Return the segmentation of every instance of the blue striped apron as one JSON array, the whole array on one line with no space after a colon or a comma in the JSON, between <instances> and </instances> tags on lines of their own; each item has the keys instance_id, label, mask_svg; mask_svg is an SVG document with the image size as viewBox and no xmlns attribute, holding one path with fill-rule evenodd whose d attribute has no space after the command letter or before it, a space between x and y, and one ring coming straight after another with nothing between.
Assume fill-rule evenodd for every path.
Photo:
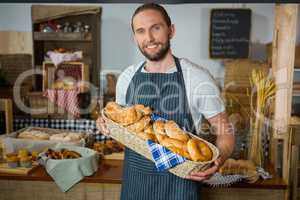
<instances>
[{"instance_id":1,"label":"blue striped apron","mask_svg":"<svg viewBox=\"0 0 300 200\"><path fill-rule=\"evenodd\" d=\"M194 125L188 104L184 81L181 66L179 60L174 56L177 72L171 73L143 73L141 71L145 63L141 65L137 72L134 75L129 85L126 96L126 103L130 105L137 104L143 104L151 107L154 111L156 113L168 120L173 120L182 127L184 127L187 131L194 132ZM200 183L189 180L180 178L167 171L163 172L158 172L153 162L127 148L126 147L123 174L123 179L121 195L122 200L193 200L199 200L200 193L199 195Z\"/></svg>"}]
</instances>

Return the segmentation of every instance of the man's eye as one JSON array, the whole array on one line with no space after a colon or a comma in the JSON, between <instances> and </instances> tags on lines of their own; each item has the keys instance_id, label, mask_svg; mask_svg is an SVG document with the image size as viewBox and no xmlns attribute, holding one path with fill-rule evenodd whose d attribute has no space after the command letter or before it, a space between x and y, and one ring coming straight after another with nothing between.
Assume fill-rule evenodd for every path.
<instances>
[{"instance_id":1,"label":"man's eye","mask_svg":"<svg viewBox=\"0 0 300 200\"><path fill-rule=\"evenodd\" d=\"M140 29L135 32L139 34L145 33L144 32L144 30L140 30Z\"/></svg>"},{"instance_id":2,"label":"man's eye","mask_svg":"<svg viewBox=\"0 0 300 200\"><path fill-rule=\"evenodd\" d=\"M160 28L160 26L155 26L154 28L155 30L159 30Z\"/></svg>"}]
</instances>

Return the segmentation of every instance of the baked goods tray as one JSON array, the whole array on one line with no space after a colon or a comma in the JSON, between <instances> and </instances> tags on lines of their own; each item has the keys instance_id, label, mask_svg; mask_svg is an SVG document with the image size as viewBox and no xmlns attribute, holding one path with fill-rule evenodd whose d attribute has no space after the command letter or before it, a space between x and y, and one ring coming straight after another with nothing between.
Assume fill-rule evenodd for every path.
<instances>
[{"instance_id":1,"label":"baked goods tray","mask_svg":"<svg viewBox=\"0 0 300 200\"><path fill-rule=\"evenodd\" d=\"M24 148L30 151L34 150L35 151L39 151L39 152L43 151L47 148L54 148L56 145L61 143L70 144L83 147L85 146L88 139L88 135L87 135L83 138L77 141L71 142L62 141L42 140L37 140L18 138L18 135L23 132L38 131L49 134L50 136L54 134L63 133L78 133L80 132L69 131L71 130L57 129L44 128L36 127L27 127L11 133L6 136L3 140L4 154L7 153L18 152L19 150Z\"/></svg>"},{"instance_id":2,"label":"baked goods tray","mask_svg":"<svg viewBox=\"0 0 300 200\"><path fill-rule=\"evenodd\" d=\"M110 119L105 115L102 109L102 116L108 129L110 130L110 137L118 141L134 151L145 157L150 160L153 161L151 152L149 151L147 142L125 128ZM213 153L213 157L210 161L202 162L197 162L188 160L168 170L172 173L180 177L184 178L188 176L191 172L195 172L202 171L206 169L217 159L219 155L219 151L217 147L210 143L190 133L188 133L191 137L196 138L208 144L211 149Z\"/></svg>"},{"instance_id":3,"label":"baked goods tray","mask_svg":"<svg viewBox=\"0 0 300 200\"><path fill-rule=\"evenodd\" d=\"M27 175L34 170L34 169L38 167L38 163L37 162L33 162L32 167L28 168L22 167L10 168L7 163L3 162L4 163L0 163L0 173L12 174L23 175Z\"/></svg>"}]
</instances>

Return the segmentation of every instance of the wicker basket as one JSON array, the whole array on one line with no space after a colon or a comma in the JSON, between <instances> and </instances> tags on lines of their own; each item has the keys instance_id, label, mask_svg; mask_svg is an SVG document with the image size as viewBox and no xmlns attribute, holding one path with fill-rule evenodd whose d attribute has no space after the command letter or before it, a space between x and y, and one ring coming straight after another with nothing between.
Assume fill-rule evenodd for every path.
<instances>
[{"instance_id":1,"label":"wicker basket","mask_svg":"<svg viewBox=\"0 0 300 200\"><path fill-rule=\"evenodd\" d=\"M129 131L124 127L123 127L106 117L102 109L102 116L104 119L106 123L107 128L110 130L110 136L114 139L120 142L129 148L140 154L144 156L150 160L153 161L151 152L149 151L148 147L147 142ZM196 162L188 160L187 160L183 163L177 165L169 170L172 173L180 177L184 178L188 176L191 172L195 172L202 171L208 168L210 165L212 163L218 158L219 154L219 150L212 144L206 141L191 134L188 134L192 137L199 139L203 141L209 145L213 152L213 157L211 161L203 162Z\"/></svg>"},{"instance_id":2,"label":"wicker basket","mask_svg":"<svg viewBox=\"0 0 300 200\"><path fill-rule=\"evenodd\" d=\"M52 102L48 100L48 98L44 96L42 92L29 92L27 96L30 108L32 108L30 114L32 118L46 118L50 117L56 119L61 119L66 118L67 113L63 110L65 109L59 107ZM45 108L45 112L41 112L37 113L33 111L35 109L37 110Z\"/></svg>"}]
</instances>

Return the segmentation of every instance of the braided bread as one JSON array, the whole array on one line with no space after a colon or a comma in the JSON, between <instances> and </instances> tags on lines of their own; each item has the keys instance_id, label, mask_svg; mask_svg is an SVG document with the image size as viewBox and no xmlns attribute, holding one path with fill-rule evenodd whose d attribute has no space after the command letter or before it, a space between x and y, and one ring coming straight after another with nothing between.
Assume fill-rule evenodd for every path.
<instances>
[{"instance_id":1,"label":"braided bread","mask_svg":"<svg viewBox=\"0 0 300 200\"><path fill-rule=\"evenodd\" d=\"M189 140L189 136L183 131L181 130L177 124L173 121L167 121L164 126L166 134L171 138L177 139L180 140L187 142Z\"/></svg>"}]
</instances>

